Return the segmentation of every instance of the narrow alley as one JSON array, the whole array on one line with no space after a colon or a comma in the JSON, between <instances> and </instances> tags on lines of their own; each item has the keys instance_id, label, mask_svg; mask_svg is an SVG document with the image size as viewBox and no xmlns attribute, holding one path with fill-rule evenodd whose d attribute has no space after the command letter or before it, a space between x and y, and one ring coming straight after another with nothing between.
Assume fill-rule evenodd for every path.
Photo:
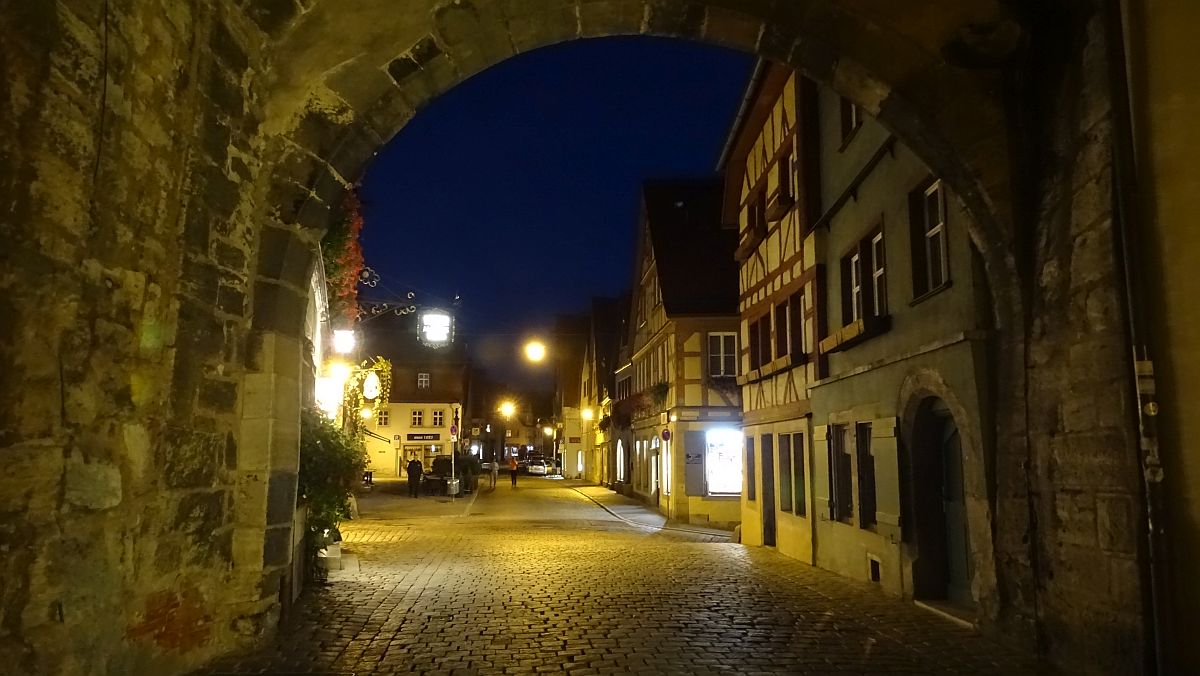
<instances>
[{"instance_id":1,"label":"narrow alley","mask_svg":"<svg viewBox=\"0 0 1200 676\"><path fill-rule=\"evenodd\" d=\"M428 497L416 501L403 496L403 488L381 491L361 501L362 515L344 530L348 569L333 574L328 585L305 594L292 622L281 627L279 640L260 653L223 660L201 674L228 674L309 672L347 674L390 673L717 673L1029 673L1037 670L1035 662L970 630L872 588L760 548L745 548L716 531L689 526L658 528L661 517L616 494L578 482L523 477L515 490L503 481L494 492L484 487L475 497L451 503Z\"/></svg>"}]
</instances>

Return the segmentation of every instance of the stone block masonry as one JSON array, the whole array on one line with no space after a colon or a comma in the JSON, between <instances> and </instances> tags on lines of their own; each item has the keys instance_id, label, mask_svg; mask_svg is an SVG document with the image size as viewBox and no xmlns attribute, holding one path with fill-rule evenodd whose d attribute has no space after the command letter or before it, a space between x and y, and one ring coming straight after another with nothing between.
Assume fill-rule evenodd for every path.
<instances>
[{"instance_id":1,"label":"stone block masonry","mask_svg":"<svg viewBox=\"0 0 1200 676\"><path fill-rule=\"evenodd\" d=\"M1052 656L1099 670L1136 671L1143 641L1135 454L1128 424L1127 356L1113 242L1107 49L1098 0L1042 3L1051 10L1019 21L991 0L915 0L903 18L885 7L844 0L781 2L749 0L414 0L401 9L378 2L177 0L0 0L0 351L0 593L0 664L26 674L177 673L272 632L286 576L298 429L306 279L320 235L338 212L343 188L359 178L375 150L438 94L509 55L572 38L647 34L709 41L791 63L861 104L917 153L964 200L996 310L995 477L997 575L1004 599L993 628L1018 636L1038 635ZM1107 584L1077 585L1085 566L1104 572ZM1040 61L1025 64L1017 47L1028 37ZM1041 90L1013 92L1013 81L1041 83ZM1028 103L1039 112L1029 120L1012 120Z\"/></svg>"}]
</instances>

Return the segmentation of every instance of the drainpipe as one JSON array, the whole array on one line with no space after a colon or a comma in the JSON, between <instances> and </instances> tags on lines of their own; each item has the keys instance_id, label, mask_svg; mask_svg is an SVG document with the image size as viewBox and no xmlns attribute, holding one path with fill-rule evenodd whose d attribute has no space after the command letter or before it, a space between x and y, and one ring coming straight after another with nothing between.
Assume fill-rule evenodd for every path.
<instances>
[{"instance_id":1,"label":"drainpipe","mask_svg":"<svg viewBox=\"0 0 1200 676\"><path fill-rule=\"evenodd\" d=\"M1135 259L1140 252L1134 239L1134 221L1144 214L1137 185L1138 146L1134 128L1134 104L1130 90L1130 71L1126 46L1130 27L1126 19L1129 15L1128 0L1107 0L1106 4L1114 126L1113 151L1114 221L1117 249L1123 277L1127 327L1133 354L1132 383L1137 396L1136 416L1138 427L1145 515L1145 554L1147 563L1145 580L1148 592L1143 594L1150 623L1151 654L1147 656L1149 672L1163 674L1169 671L1165 647L1170 637L1168 600L1170 593L1167 569L1166 507L1163 486L1164 471L1161 462L1157 431L1158 404L1156 400L1154 367L1149 343L1151 338L1140 301L1144 296L1144 288Z\"/></svg>"}]
</instances>

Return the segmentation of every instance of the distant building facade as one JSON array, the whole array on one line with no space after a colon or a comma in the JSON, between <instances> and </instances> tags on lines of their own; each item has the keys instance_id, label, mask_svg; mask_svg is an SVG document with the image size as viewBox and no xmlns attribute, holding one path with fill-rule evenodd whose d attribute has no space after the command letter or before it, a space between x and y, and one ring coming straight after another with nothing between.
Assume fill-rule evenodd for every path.
<instances>
[{"instance_id":1,"label":"distant building facade","mask_svg":"<svg viewBox=\"0 0 1200 676\"><path fill-rule=\"evenodd\" d=\"M612 426L613 399L615 392L614 368L617 355L617 334L620 329L620 313L623 306L621 299L593 298L582 368L580 404L582 413L583 446L586 460L583 478L596 484L607 485L613 481Z\"/></svg>"},{"instance_id":2,"label":"distant building facade","mask_svg":"<svg viewBox=\"0 0 1200 676\"><path fill-rule=\"evenodd\" d=\"M390 359L393 367L389 403L379 409L373 419L367 422L368 469L378 476L400 476L411 459L419 459L428 470L436 456L452 454L458 448L456 422L461 427L470 369L463 347L457 344L442 348L432 348L418 342L412 316L402 317L381 317L363 325L365 353Z\"/></svg>"},{"instance_id":3,"label":"distant building facade","mask_svg":"<svg viewBox=\"0 0 1200 676\"><path fill-rule=\"evenodd\" d=\"M740 395L735 382L738 316L737 305L737 270L733 260L737 232L721 226L721 187L717 180L692 181L650 181L645 184L629 316L628 361L617 373L618 413L629 418L631 447L619 447L618 480L628 485L631 493L659 508L667 517L687 522L731 526L741 520L740 497L742 484Z\"/></svg>"}]
</instances>

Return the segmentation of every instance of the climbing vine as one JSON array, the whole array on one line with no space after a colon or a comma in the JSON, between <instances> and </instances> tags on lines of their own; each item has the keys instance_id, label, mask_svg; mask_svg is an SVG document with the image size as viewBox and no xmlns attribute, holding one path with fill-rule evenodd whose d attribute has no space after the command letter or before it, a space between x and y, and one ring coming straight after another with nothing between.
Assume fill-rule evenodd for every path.
<instances>
[{"instance_id":1,"label":"climbing vine","mask_svg":"<svg viewBox=\"0 0 1200 676\"><path fill-rule=\"evenodd\" d=\"M349 189L343 203L344 218L332 225L321 244L328 290L330 316L351 325L358 317L358 285L364 266L360 237L364 224L361 203L355 190Z\"/></svg>"}]
</instances>

